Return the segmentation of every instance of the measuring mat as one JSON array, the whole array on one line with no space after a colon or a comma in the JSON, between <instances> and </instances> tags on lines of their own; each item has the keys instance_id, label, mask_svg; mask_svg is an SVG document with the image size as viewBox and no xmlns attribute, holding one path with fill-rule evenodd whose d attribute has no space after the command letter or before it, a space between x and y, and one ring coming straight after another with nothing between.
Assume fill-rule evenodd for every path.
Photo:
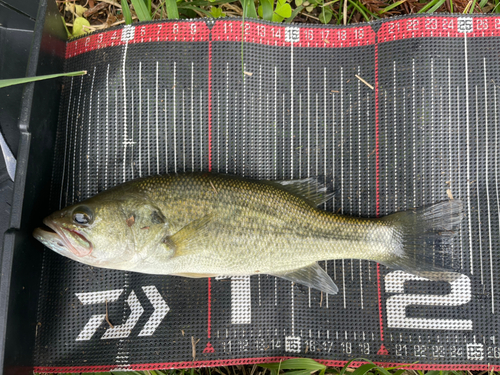
<instances>
[{"instance_id":1,"label":"measuring mat","mask_svg":"<svg viewBox=\"0 0 500 375\"><path fill-rule=\"evenodd\" d=\"M387 365L410 363L414 369L500 369L499 303L500 219L499 175L500 17L437 15L433 17L407 17L343 27L285 25L225 18L135 24L98 33L66 43L66 71L87 70L88 75L64 79L50 199L54 210L82 200L125 181L144 176L180 171L210 171L274 180L324 176L334 181L336 196L324 205L324 209L348 215L375 217L453 198L464 200L464 218L448 259L434 259L462 273L454 282L434 282L370 262L347 259L320 263L340 289L335 296L267 275L204 279L147 275L89 267L45 250L43 265L36 344L35 372L94 372L120 369L136 370L225 365L277 361L290 357L311 357L332 365L343 365L350 359L362 357Z\"/></svg>"}]
</instances>

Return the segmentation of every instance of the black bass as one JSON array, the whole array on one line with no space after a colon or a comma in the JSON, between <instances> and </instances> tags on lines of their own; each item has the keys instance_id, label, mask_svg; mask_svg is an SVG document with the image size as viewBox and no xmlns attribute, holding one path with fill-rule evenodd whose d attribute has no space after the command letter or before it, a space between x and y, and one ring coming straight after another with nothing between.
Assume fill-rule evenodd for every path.
<instances>
[{"instance_id":1,"label":"black bass","mask_svg":"<svg viewBox=\"0 0 500 375\"><path fill-rule=\"evenodd\" d=\"M175 275L189 277L238 276L262 274L273 275L333 294L339 291L328 274L318 265L317 261L348 258L375 261L392 268L439 280L454 279L452 275L434 264L433 252L446 250L462 219L462 203L458 200L451 200L421 208L372 219L336 215L315 207L331 197L314 179L268 182L210 173L187 173L148 177L125 183L51 215L44 220L45 228L37 228L34 233L35 238L59 254L92 266L154 274Z\"/></svg>"}]
</instances>

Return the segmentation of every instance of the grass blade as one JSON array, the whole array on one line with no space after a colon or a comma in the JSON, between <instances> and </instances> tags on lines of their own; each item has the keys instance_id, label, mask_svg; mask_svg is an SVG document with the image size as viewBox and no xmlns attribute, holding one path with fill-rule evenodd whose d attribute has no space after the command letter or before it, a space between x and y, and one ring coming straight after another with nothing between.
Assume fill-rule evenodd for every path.
<instances>
[{"instance_id":1,"label":"grass blade","mask_svg":"<svg viewBox=\"0 0 500 375\"><path fill-rule=\"evenodd\" d=\"M364 375L372 369L377 367L376 365L369 363L367 364L362 365L355 370L352 374L353 375Z\"/></svg>"},{"instance_id":2,"label":"grass blade","mask_svg":"<svg viewBox=\"0 0 500 375\"><path fill-rule=\"evenodd\" d=\"M477 0L473 0L471 7L470 6L469 14L473 14L474 12L475 7Z\"/></svg>"},{"instance_id":3,"label":"grass blade","mask_svg":"<svg viewBox=\"0 0 500 375\"><path fill-rule=\"evenodd\" d=\"M259 364L259 366L273 370L281 369L302 370L302 369L307 370L316 370L314 371L322 370L326 368L326 366L311 359L305 358L297 358L295 359L291 359L276 363Z\"/></svg>"},{"instance_id":4,"label":"grass blade","mask_svg":"<svg viewBox=\"0 0 500 375\"><path fill-rule=\"evenodd\" d=\"M350 4L360 12L363 16L368 23L370 20L370 19L362 8L355 2L351 0L348 0Z\"/></svg>"},{"instance_id":5,"label":"grass blade","mask_svg":"<svg viewBox=\"0 0 500 375\"><path fill-rule=\"evenodd\" d=\"M252 0L241 0L241 3L243 7L243 13L245 18L249 17L250 18L258 18L255 7L254 1Z\"/></svg>"},{"instance_id":6,"label":"grass blade","mask_svg":"<svg viewBox=\"0 0 500 375\"><path fill-rule=\"evenodd\" d=\"M428 8L429 9L438 3L441 0L433 0L428 3L421 9L416 13L422 13L427 12Z\"/></svg>"},{"instance_id":7,"label":"grass blade","mask_svg":"<svg viewBox=\"0 0 500 375\"><path fill-rule=\"evenodd\" d=\"M188 3L183 6L183 9L188 9L192 10L196 12L200 12L204 14L204 15L208 17L212 17L212 14L208 11L204 9L198 7L192 6ZM170 1L172 0L168 0L166 1Z\"/></svg>"},{"instance_id":8,"label":"grass blade","mask_svg":"<svg viewBox=\"0 0 500 375\"><path fill-rule=\"evenodd\" d=\"M294 9L290 17L285 20L285 23L289 23L293 22L294 18L304 9L304 6L301 5Z\"/></svg>"},{"instance_id":9,"label":"grass blade","mask_svg":"<svg viewBox=\"0 0 500 375\"><path fill-rule=\"evenodd\" d=\"M431 8L429 10L427 13L433 13L437 10L444 4L445 0L439 0L438 3Z\"/></svg>"},{"instance_id":10,"label":"grass blade","mask_svg":"<svg viewBox=\"0 0 500 375\"><path fill-rule=\"evenodd\" d=\"M87 74L87 71L75 71L75 72L55 74L47 75L32 77L27 77L10 79L6 79L0 80L0 88L2 88L15 85L28 83L38 81L55 78L67 76L78 76Z\"/></svg>"},{"instance_id":11,"label":"grass blade","mask_svg":"<svg viewBox=\"0 0 500 375\"><path fill-rule=\"evenodd\" d=\"M397 2L392 4L387 7L383 9L379 12L380 15L387 12L396 7L402 4L408 0L401 0Z\"/></svg>"},{"instance_id":12,"label":"grass blade","mask_svg":"<svg viewBox=\"0 0 500 375\"><path fill-rule=\"evenodd\" d=\"M145 4L149 14L151 15L151 0L144 0Z\"/></svg>"},{"instance_id":13,"label":"grass blade","mask_svg":"<svg viewBox=\"0 0 500 375\"><path fill-rule=\"evenodd\" d=\"M134 7L135 13L136 11L137 16L141 22L143 21L147 21L151 20L151 16L143 0L131 0Z\"/></svg>"},{"instance_id":14,"label":"grass blade","mask_svg":"<svg viewBox=\"0 0 500 375\"><path fill-rule=\"evenodd\" d=\"M178 7L177 4L176 0L166 0L166 3L167 15L169 19L179 19ZM193 5L193 3L188 3L191 5Z\"/></svg>"},{"instance_id":15,"label":"grass blade","mask_svg":"<svg viewBox=\"0 0 500 375\"><path fill-rule=\"evenodd\" d=\"M132 24L132 16L127 0L121 0L122 10L123 15L125 20L125 23L128 25Z\"/></svg>"}]
</instances>

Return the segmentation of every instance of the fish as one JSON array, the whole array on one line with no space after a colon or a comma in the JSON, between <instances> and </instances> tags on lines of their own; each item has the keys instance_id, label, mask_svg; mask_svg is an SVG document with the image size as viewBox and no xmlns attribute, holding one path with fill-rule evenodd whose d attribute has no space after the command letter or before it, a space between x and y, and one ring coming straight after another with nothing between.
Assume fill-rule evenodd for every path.
<instances>
[{"instance_id":1,"label":"fish","mask_svg":"<svg viewBox=\"0 0 500 375\"><path fill-rule=\"evenodd\" d=\"M463 217L463 203L457 199L449 200L380 217L370 218L346 216L320 209L318 205L332 199L332 193L316 178L281 181L256 180L230 175L200 172L149 176L124 183L50 215L43 220L43 225L32 232L35 238L58 254L91 266L150 274L181 276L195 278L222 276L248 276L262 274L272 275L334 295L339 291L329 274L319 265L319 261L339 259L361 259L380 263L390 268L401 270L433 280L454 280L460 275L449 268L436 264L435 255L439 253L447 254Z\"/></svg>"}]
</instances>

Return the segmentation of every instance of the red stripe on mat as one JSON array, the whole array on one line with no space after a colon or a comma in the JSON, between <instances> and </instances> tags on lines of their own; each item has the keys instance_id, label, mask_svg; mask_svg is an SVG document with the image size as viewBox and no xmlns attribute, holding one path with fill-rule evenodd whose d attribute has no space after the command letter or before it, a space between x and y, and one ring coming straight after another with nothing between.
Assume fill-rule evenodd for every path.
<instances>
[{"instance_id":1,"label":"red stripe on mat","mask_svg":"<svg viewBox=\"0 0 500 375\"><path fill-rule=\"evenodd\" d=\"M233 365L241 365L248 364L277 362L296 357L258 357L256 358L233 359L213 361L194 361L174 362L154 363L127 365L125 369L138 371L147 370L154 370L180 368L205 367L211 367ZM441 364L437 363L429 364L405 364L389 362L374 362L379 366L383 367L404 366L405 368L419 370L465 370L488 371L496 371L500 370L500 365L460 364ZM57 373L66 372L99 372L115 370L121 368L116 365L103 365L101 366L86 366L64 367L37 366L33 368L34 372L44 372L42 373L53 372ZM339 367L346 365L348 361L324 360L316 360L328 366ZM349 365L353 367L358 367L367 362L353 362Z\"/></svg>"}]
</instances>

